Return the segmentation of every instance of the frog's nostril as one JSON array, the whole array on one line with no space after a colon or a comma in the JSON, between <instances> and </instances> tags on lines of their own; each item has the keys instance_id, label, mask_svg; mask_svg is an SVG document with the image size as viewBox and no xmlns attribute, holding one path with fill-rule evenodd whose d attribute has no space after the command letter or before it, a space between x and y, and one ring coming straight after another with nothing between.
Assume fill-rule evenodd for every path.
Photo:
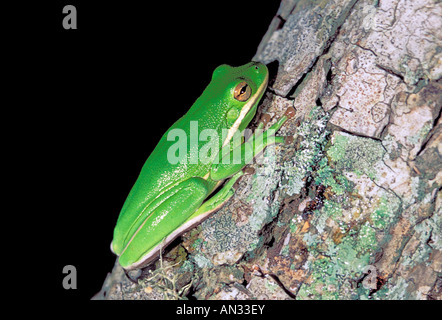
<instances>
[{"instance_id":1,"label":"frog's nostril","mask_svg":"<svg viewBox=\"0 0 442 320\"><path fill-rule=\"evenodd\" d=\"M253 67L250 69L255 71L254 72L258 73L258 74L265 70L266 69L265 65L259 62L252 61L251 66L249 67Z\"/></svg>"}]
</instances>

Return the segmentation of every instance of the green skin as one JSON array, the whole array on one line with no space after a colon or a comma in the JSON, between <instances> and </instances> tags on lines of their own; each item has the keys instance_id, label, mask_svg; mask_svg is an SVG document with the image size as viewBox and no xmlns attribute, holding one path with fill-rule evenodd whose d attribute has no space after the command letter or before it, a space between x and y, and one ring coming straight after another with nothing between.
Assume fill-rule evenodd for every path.
<instances>
[{"instance_id":1,"label":"green skin","mask_svg":"<svg viewBox=\"0 0 442 320\"><path fill-rule=\"evenodd\" d=\"M234 193L233 184L243 174L242 169L269 144L283 142L281 137L271 137L266 132L276 132L288 118L284 116L270 128L275 131L262 131L263 124L259 125L261 139L256 139L257 133L244 143L233 145L231 137L222 135L222 130L229 130L230 135L239 130L245 129L256 113L256 108L267 86L268 76L267 67L260 63L252 62L238 68L222 65L214 70L211 82L186 114L172 125L164 135L145 163L135 184L129 194L120 213L114 232L114 236L111 246L112 251L119 256L119 264L127 270L141 268L147 265L158 256L159 251L181 234L198 224L223 205ZM198 121L198 130L213 129L218 133L220 150L211 159L218 159L217 163L202 163L199 158L195 164L190 161L190 154L187 154L187 164L177 163L172 165L167 157L168 151L177 141L167 141L168 133L175 128L184 130L190 147L190 121ZM243 102L235 98L235 89L245 82L250 89L250 96ZM224 156L230 157L234 148L241 148L242 161L223 165ZM230 178L218 192L205 201L213 191L228 178ZM230 153L226 155L220 152L223 145L228 145ZM205 145L207 141L198 141L198 149Z\"/></svg>"}]
</instances>

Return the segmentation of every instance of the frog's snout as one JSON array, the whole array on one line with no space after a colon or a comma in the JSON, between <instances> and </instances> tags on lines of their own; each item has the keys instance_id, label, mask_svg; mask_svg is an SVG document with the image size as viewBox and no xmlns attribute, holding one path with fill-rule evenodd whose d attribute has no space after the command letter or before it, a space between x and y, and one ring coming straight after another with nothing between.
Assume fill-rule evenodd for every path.
<instances>
[{"instance_id":1,"label":"frog's snout","mask_svg":"<svg viewBox=\"0 0 442 320\"><path fill-rule=\"evenodd\" d=\"M263 66L264 67L266 66L260 62L257 62L253 61L251 62L250 63L250 67L252 67L256 70L260 70Z\"/></svg>"}]
</instances>

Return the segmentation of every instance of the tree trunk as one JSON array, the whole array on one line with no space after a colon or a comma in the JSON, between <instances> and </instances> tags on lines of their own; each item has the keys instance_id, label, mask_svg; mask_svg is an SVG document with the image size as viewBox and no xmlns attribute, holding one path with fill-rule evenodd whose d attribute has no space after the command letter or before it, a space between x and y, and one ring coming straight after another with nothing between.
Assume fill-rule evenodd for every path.
<instances>
[{"instance_id":1,"label":"tree trunk","mask_svg":"<svg viewBox=\"0 0 442 320\"><path fill-rule=\"evenodd\" d=\"M318 2L317 1L283 1L253 59L266 63L274 76L252 127L256 127L264 113L272 116L268 126L282 116L288 107L294 107L297 113L277 134L288 137L285 144L270 148L250 166L255 172L240 179L235 195L224 207L167 249L159 261L143 272L137 284L130 282L117 263L96 298L119 299L154 299L195 297L199 299L442 299L442 248L441 189L442 176L441 111L441 54L442 4L430 0L414 1L341 0Z\"/></svg>"}]
</instances>

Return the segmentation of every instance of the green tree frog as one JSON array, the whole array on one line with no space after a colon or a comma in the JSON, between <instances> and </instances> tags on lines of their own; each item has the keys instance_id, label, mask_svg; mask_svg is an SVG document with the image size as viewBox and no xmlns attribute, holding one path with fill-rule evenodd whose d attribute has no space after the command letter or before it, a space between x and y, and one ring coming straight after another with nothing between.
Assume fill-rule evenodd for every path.
<instances>
[{"instance_id":1,"label":"green tree frog","mask_svg":"<svg viewBox=\"0 0 442 320\"><path fill-rule=\"evenodd\" d=\"M156 147L146 161L121 210L115 229L111 249L119 258L120 265L127 270L142 268L147 265L157 257L159 251L181 234L199 223L221 207L234 193L233 185L243 173L242 169L269 144L284 142L283 138L274 136L275 132L282 126L289 116L285 115L266 131L262 131L264 124L260 124L255 134L245 142L235 143L233 138L237 132L244 130L255 115L257 105L266 89L268 81L268 71L266 65L256 62L252 62L239 67L221 65L214 70L211 81L202 94L183 117L176 121L162 137ZM203 139L195 135L195 126L201 133L209 131L210 135ZM228 161L237 150L240 156L235 158L238 161ZM205 158L197 152L207 150ZM179 161L176 161L176 151L180 151ZM179 142L186 148L176 148Z\"/></svg>"}]
</instances>

